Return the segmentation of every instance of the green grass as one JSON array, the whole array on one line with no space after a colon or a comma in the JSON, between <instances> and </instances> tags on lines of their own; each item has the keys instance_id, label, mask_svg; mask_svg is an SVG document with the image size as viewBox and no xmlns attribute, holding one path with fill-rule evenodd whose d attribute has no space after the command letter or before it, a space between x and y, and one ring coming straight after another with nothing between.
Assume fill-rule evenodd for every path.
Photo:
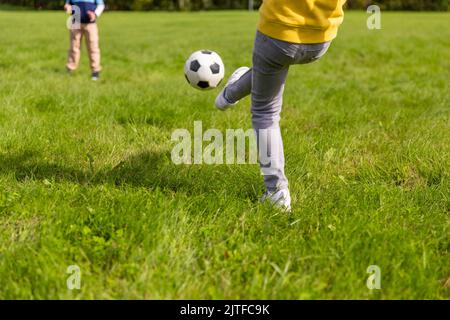
<instances>
[{"instance_id":1,"label":"green grass","mask_svg":"<svg viewBox=\"0 0 450 320\"><path fill-rule=\"evenodd\" d=\"M449 199L450 191L449 108L450 32L448 13L382 13L382 30L367 31L365 13L348 12L338 37L327 55L317 63L292 68L287 84L282 124L294 210L291 215L277 214L256 201L264 189L257 165L177 166L170 161L171 133L176 128L193 129L193 121L202 120L204 128L250 128L249 98L227 113L217 112L212 105L216 92L198 92L186 85L182 71L185 60L194 49L209 48L218 51L225 61L228 76L237 66L249 65L257 15L243 12L198 13L105 13L100 23L104 70L100 83L90 82L85 48L80 69L71 78L63 72L68 42L64 12L0 12L0 276L0 298L51 299L169 298L370 299L449 299ZM82 273L81 290L68 291L66 284L68 265L80 265ZM366 289L367 267L374 264L382 269L381 291Z\"/></svg>"}]
</instances>

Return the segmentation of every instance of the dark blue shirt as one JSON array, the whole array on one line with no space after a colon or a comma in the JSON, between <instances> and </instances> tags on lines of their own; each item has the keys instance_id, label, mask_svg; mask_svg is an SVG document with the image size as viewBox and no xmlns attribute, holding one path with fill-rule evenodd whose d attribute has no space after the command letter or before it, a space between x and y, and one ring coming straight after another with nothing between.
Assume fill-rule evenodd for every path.
<instances>
[{"instance_id":1,"label":"dark blue shirt","mask_svg":"<svg viewBox=\"0 0 450 320\"><path fill-rule=\"evenodd\" d=\"M80 12L80 22L83 23L92 23L96 21L91 22L87 13L89 11L95 12L96 9L98 5L104 5L104 1L102 0L66 0L66 3L79 8ZM76 9L72 7L72 15L76 14Z\"/></svg>"}]
</instances>

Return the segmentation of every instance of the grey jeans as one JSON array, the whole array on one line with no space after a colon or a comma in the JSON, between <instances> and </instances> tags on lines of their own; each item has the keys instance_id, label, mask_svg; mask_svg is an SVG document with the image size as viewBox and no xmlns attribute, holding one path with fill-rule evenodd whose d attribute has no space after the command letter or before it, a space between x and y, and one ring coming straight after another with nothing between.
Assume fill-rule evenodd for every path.
<instances>
[{"instance_id":1,"label":"grey jeans","mask_svg":"<svg viewBox=\"0 0 450 320\"><path fill-rule=\"evenodd\" d=\"M225 97L231 102L238 101L251 93L251 102L252 122L256 135L261 159L261 148L268 151L271 161L269 165L260 163L264 181L268 191L277 191L288 187L288 181L284 172L284 155L282 139L279 124L284 88L290 65L311 63L317 60L325 54L329 47L331 42L327 42L316 44L297 44L274 39L267 36L258 31L256 35L253 52L253 67L236 82L227 87Z\"/></svg>"}]
</instances>

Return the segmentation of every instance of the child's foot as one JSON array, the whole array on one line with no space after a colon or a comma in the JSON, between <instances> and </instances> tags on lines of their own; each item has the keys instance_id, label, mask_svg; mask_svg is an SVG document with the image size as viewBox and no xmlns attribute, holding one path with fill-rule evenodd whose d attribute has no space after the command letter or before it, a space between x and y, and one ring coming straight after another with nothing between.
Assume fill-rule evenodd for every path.
<instances>
[{"instance_id":1,"label":"child's foot","mask_svg":"<svg viewBox=\"0 0 450 320\"><path fill-rule=\"evenodd\" d=\"M291 200L290 193L288 189L284 189L274 192L270 192L268 191L262 196L260 201L263 203L268 202L275 207L282 210L282 211L289 212L291 211Z\"/></svg>"},{"instance_id":2,"label":"child's foot","mask_svg":"<svg viewBox=\"0 0 450 320\"><path fill-rule=\"evenodd\" d=\"M248 67L240 67L231 75L227 83L223 89L216 98L215 103L216 107L221 110L224 110L232 106L237 104L239 101L232 102L228 100L225 96L225 93L228 86L234 83L242 77L249 69Z\"/></svg>"},{"instance_id":3,"label":"child's foot","mask_svg":"<svg viewBox=\"0 0 450 320\"><path fill-rule=\"evenodd\" d=\"M100 76L100 72L93 72L92 75L92 80L95 81L99 80Z\"/></svg>"}]
</instances>

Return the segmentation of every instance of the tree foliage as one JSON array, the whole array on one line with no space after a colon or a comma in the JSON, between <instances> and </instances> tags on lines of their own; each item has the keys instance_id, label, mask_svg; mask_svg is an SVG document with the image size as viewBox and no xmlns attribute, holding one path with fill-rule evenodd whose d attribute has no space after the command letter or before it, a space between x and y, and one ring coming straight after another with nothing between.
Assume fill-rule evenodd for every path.
<instances>
[{"instance_id":1,"label":"tree foliage","mask_svg":"<svg viewBox=\"0 0 450 320\"><path fill-rule=\"evenodd\" d=\"M236 9L246 9L249 5L249 0L105 0L109 10L182 10L186 11L195 10ZM380 0L376 1L368 0L347 0L347 7L355 9L360 9L365 8L371 4L378 4L382 9L389 10L441 10L448 11L449 7L449 0ZM60 9L65 1L63 0L0 0L0 4L9 4L36 8L49 9ZM255 9L261 4L262 0L253 0L253 4Z\"/></svg>"}]
</instances>

